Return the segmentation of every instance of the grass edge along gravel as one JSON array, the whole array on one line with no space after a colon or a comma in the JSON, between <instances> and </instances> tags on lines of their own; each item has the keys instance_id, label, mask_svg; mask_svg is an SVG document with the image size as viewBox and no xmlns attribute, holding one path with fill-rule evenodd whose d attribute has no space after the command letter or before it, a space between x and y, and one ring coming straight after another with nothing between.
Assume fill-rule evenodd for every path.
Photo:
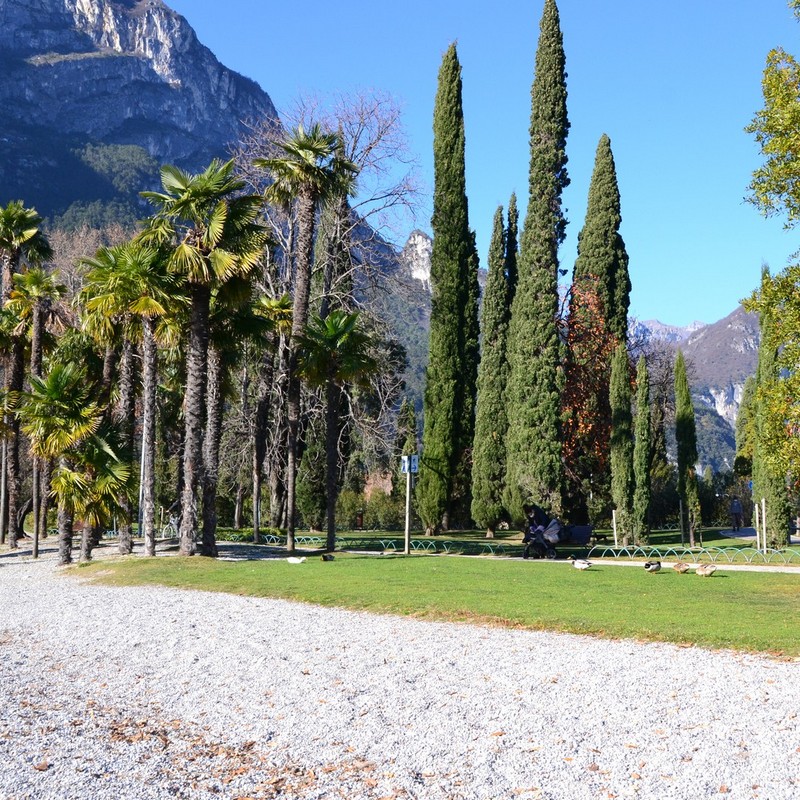
<instances>
[{"instance_id":1,"label":"grass edge along gravel","mask_svg":"<svg viewBox=\"0 0 800 800\"><path fill-rule=\"evenodd\" d=\"M335 561L325 562L311 556L303 564L292 564L283 559L221 561L199 558L122 558L69 568L70 573L108 585L153 585L278 599L378 613L411 616L422 619L499 625L532 630L543 630L738 650L791 658L800 658L800 627L795 618L800 598L800 574L719 571L711 578L704 579L692 574L680 575L666 568L657 574L600 564L585 572L571 569L568 563L549 564L477 558L338 555Z\"/></svg>"}]
</instances>

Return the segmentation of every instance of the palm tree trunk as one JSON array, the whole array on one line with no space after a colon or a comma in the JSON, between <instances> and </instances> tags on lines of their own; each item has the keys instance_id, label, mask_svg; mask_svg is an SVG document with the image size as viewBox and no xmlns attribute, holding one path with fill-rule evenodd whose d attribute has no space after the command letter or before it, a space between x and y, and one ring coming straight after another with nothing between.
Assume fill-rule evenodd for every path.
<instances>
[{"instance_id":1,"label":"palm tree trunk","mask_svg":"<svg viewBox=\"0 0 800 800\"><path fill-rule=\"evenodd\" d=\"M22 481L20 459L20 422L16 414L12 414L9 423L9 441L7 453L8 497L8 541L10 549L16 549L18 545L18 540L22 534L19 517L22 487ZM24 365L24 343L21 337L15 337L9 357L6 376L6 391L20 393L23 387Z\"/></svg>"},{"instance_id":2,"label":"palm tree trunk","mask_svg":"<svg viewBox=\"0 0 800 800\"><path fill-rule=\"evenodd\" d=\"M108 344L105 349L103 365L103 370L101 396L101 403L107 404L110 400L116 366L117 354L114 345Z\"/></svg>"},{"instance_id":3,"label":"palm tree trunk","mask_svg":"<svg viewBox=\"0 0 800 800\"><path fill-rule=\"evenodd\" d=\"M269 416L272 386L275 372L274 351L275 336L269 336L262 359L259 383L259 393L254 420L253 445L253 543L258 543L259 539L261 519L261 494L263 482L263 471L268 432Z\"/></svg>"},{"instance_id":4,"label":"palm tree trunk","mask_svg":"<svg viewBox=\"0 0 800 800\"><path fill-rule=\"evenodd\" d=\"M340 394L340 388L329 378L326 384L326 506L327 536L326 549L330 552L334 552L336 545L336 534L335 513L338 478L338 429Z\"/></svg>"},{"instance_id":5,"label":"palm tree trunk","mask_svg":"<svg viewBox=\"0 0 800 800\"><path fill-rule=\"evenodd\" d=\"M58 517L59 565L65 565L72 563L72 555L71 555L73 535L73 513L61 502L58 508Z\"/></svg>"},{"instance_id":6,"label":"palm tree trunk","mask_svg":"<svg viewBox=\"0 0 800 800\"><path fill-rule=\"evenodd\" d=\"M219 455L222 427L223 404L222 397L222 387L224 375L224 368L219 348L209 344L207 364L206 427L203 450L203 525L201 555L216 557L218 553L216 543L217 511L216 506L219 463Z\"/></svg>"},{"instance_id":7,"label":"palm tree trunk","mask_svg":"<svg viewBox=\"0 0 800 800\"><path fill-rule=\"evenodd\" d=\"M47 537L47 518L50 506L50 502L49 497L53 463L48 459L44 459L39 461L41 469L39 479L40 488L38 521L39 523L39 536L40 540Z\"/></svg>"},{"instance_id":8,"label":"palm tree trunk","mask_svg":"<svg viewBox=\"0 0 800 800\"><path fill-rule=\"evenodd\" d=\"M134 349L132 342L126 337L123 343L122 353L120 361L119 378L120 397L118 411L122 458L129 463L133 463L133 433L135 402ZM131 553L133 549L132 532L132 505L126 486L122 491L118 499L121 515L121 522L119 529L118 552L123 555Z\"/></svg>"},{"instance_id":9,"label":"palm tree trunk","mask_svg":"<svg viewBox=\"0 0 800 800\"><path fill-rule=\"evenodd\" d=\"M42 527L40 523L41 507L40 499L42 490L41 483L41 475L42 471L39 458L32 454L32 491L33 513L33 558L38 558L39 552L39 541ZM43 311L41 301L34 303L31 343L30 366L32 376L41 377L42 365L42 355L43 347L42 343Z\"/></svg>"},{"instance_id":10,"label":"palm tree trunk","mask_svg":"<svg viewBox=\"0 0 800 800\"><path fill-rule=\"evenodd\" d=\"M235 498L234 517L233 523L236 530L241 530L243 526L243 506L245 494L245 486L239 479L237 486L236 494Z\"/></svg>"},{"instance_id":11,"label":"palm tree trunk","mask_svg":"<svg viewBox=\"0 0 800 800\"><path fill-rule=\"evenodd\" d=\"M142 520L145 556L155 556L155 470L156 448L156 400L158 360L158 353L154 335L155 320L146 316L143 320L143 421L141 457L143 461L142 500L143 509Z\"/></svg>"},{"instance_id":12,"label":"palm tree trunk","mask_svg":"<svg viewBox=\"0 0 800 800\"><path fill-rule=\"evenodd\" d=\"M208 327L210 300L210 288L195 284L191 288L191 313L187 361L186 389L184 403L185 431L184 445L183 478L179 553L186 556L196 554L195 533L197 522L197 490L202 471L203 454L202 449L206 379L206 364L209 335Z\"/></svg>"},{"instance_id":13,"label":"palm tree trunk","mask_svg":"<svg viewBox=\"0 0 800 800\"><path fill-rule=\"evenodd\" d=\"M0 452L0 544L5 544L7 536L8 525L7 504L7 460L8 442L7 437L3 437L2 448ZM3 421L5 425L8 421L4 414Z\"/></svg>"},{"instance_id":14,"label":"palm tree trunk","mask_svg":"<svg viewBox=\"0 0 800 800\"><path fill-rule=\"evenodd\" d=\"M295 544L295 535L296 481L298 461L298 442L301 408L301 390L298 372L298 355L295 341L307 325L309 304L316 203L312 193L307 190L300 193L297 199L297 219L298 223L295 282L293 304L292 339L290 346L288 382L288 429L287 480L287 549L293 552Z\"/></svg>"}]
</instances>

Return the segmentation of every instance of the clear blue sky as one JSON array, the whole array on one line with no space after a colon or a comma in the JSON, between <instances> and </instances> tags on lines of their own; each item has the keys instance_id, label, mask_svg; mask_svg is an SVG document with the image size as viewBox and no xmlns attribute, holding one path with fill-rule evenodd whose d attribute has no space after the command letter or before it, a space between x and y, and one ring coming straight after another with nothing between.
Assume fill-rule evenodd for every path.
<instances>
[{"instance_id":1,"label":"clear blue sky","mask_svg":"<svg viewBox=\"0 0 800 800\"><path fill-rule=\"evenodd\" d=\"M664 3L635 0L558 0L567 59L570 130L567 148L571 183L563 198L570 223L560 254L562 268L572 268L598 139L604 131L611 137L622 198L622 233L630 254L633 316L682 326L694 320L713 322L731 312L758 282L762 261L779 271L800 246L798 234L784 231L781 220L766 220L743 200L752 171L760 162L756 144L743 130L761 106L761 78L767 52L775 45L800 54L800 29L783 0L674 0ZM463 71L470 222L476 230L482 263L486 257L493 213L516 190L523 213L527 198L530 90L543 1L499 0L491 4L468 0L406 0L401 4L363 0L334 4L311 0L299 4L258 0L167 0L193 27L224 64L260 82L279 110L289 108L298 94L377 89L391 93L403 106L406 129L429 189L432 179L432 113L439 62L450 42L457 41ZM429 205L418 219L418 226L429 231Z\"/></svg>"}]
</instances>

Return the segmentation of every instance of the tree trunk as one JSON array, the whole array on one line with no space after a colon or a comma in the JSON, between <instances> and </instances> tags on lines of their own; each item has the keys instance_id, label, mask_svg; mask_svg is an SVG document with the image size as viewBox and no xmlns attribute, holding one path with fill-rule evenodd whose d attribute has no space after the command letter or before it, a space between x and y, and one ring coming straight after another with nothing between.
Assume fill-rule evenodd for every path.
<instances>
[{"instance_id":1,"label":"tree trunk","mask_svg":"<svg viewBox=\"0 0 800 800\"><path fill-rule=\"evenodd\" d=\"M155 556L155 471L156 449L156 397L158 374L158 353L154 336L155 320L146 316L143 320L143 420L141 457L143 462L142 477L142 521L145 556Z\"/></svg>"},{"instance_id":2,"label":"tree trunk","mask_svg":"<svg viewBox=\"0 0 800 800\"><path fill-rule=\"evenodd\" d=\"M315 198L312 192L307 190L301 193L297 199L297 218L298 222L295 281L293 305L292 338L289 357L288 390L288 426L287 483L287 550L294 550L295 531L296 483L298 460L298 440L301 408L300 401L300 379L298 373L298 354L295 342L298 336L303 333L308 321L308 316L315 221Z\"/></svg>"},{"instance_id":3,"label":"tree trunk","mask_svg":"<svg viewBox=\"0 0 800 800\"><path fill-rule=\"evenodd\" d=\"M203 448L203 524L201 554L215 558L218 554L216 543L217 513L216 504L223 408L222 388L224 373L221 354L218 348L211 343L208 348L207 371L206 418L206 427Z\"/></svg>"},{"instance_id":4,"label":"tree trunk","mask_svg":"<svg viewBox=\"0 0 800 800\"><path fill-rule=\"evenodd\" d=\"M209 336L208 327L210 300L210 289L206 286L194 284L191 288L191 315L187 359L186 391L184 401L185 432L184 443L183 478L179 553L186 556L196 554L195 535L198 520L197 503L197 491L203 468L203 443L207 353Z\"/></svg>"},{"instance_id":5,"label":"tree trunk","mask_svg":"<svg viewBox=\"0 0 800 800\"><path fill-rule=\"evenodd\" d=\"M8 492L8 542L10 550L18 547L17 541L23 533L19 523L19 509L21 500L22 482L20 459L20 422L16 414L12 414L9 422L7 458ZM6 391L20 393L23 388L24 364L24 343L21 337L15 337L7 364L6 381Z\"/></svg>"},{"instance_id":6,"label":"tree trunk","mask_svg":"<svg viewBox=\"0 0 800 800\"><path fill-rule=\"evenodd\" d=\"M59 532L58 536L59 546L59 565L66 565L72 563L71 549L72 551L73 529L73 513L61 502L58 508L58 528Z\"/></svg>"},{"instance_id":7,"label":"tree trunk","mask_svg":"<svg viewBox=\"0 0 800 800\"><path fill-rule=\"evenodd\" d=\"M330 552L334 552L336 545L336 532L335 511L337 495L339 419L340 389L329 376L326 386L326 506L327 536L326 549Z\"/></svg>"},{"instance_id":8,"label":"tree trunk","mask_svg":"<svg viewBox=\"0 0 800 800\"><path fill-rule=\"evenodd\" d=\"M101 395L100 400L102 404L108 404L110 400L116 367L117 355L115 347L110 344L106 346L104 356Z\"/></svg>"},{"instance_id":9,"label":"tree trunk","mask_svg":"<svg viewBox=\"0 0 800 800\"><path fill-rule=\"evenodd\" d=\"M39 479L40 490L39 499L39 513L38 518L40 539L47 538L47 518L50 507L50 500L49 496L51 483L52 469L53 465L51 460L45 459L39 461L41 469Z\"/></svg>"},{"instance_id":10,"label":"tree trunk","mask_svg":"<svg viewBox=\"0 0 800 800\"><path fill-rule=\"evenodd\" d=\"M245 487L240 480L237 485L234 513L234 527L237 531L242 529L243 525L243 507L245 491ZM254 537L254 541L257 543L258 539Z\"/></svg>"},{"instance_id":11,"label":"tree trunk","mask_svg":"<svg viewBox=\"0 0 800 800\"><path fill-rule=\"evenodd\" d=\"M120 397L118 411L118 423L120 434L122 459L133 464L133 432L135 404L134 349L132 342L126 337L123 345L119 374ZM118 552L123 555L132 553L133 548L132 529L132 505L126 486L121 492L118 499L121 515L121 523L119 528Z\"/></svg>"},{"instance_id":12,"label":"tree trunk","mask_svg":"<svg viewBox=\"0 0 800 800\"><path fill-rule=\"evenodd\" d=\"M258 543L259 539L261 520L261 491L263 483L263 472L267 441L271 393L275 369L273 348L275 337L270 336L262 358L259 383L259 395L256 405L253 436L253 542Z\"/></svg>"}]
</instances>

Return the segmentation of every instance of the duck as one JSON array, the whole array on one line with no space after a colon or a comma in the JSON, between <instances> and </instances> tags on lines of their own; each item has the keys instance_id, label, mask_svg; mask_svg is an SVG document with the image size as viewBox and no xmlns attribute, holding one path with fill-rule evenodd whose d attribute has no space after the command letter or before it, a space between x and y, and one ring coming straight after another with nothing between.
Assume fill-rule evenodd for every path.
<instances>
[{"instance_id":1,"label":"duck","mask_svg":"<svg viewBox=\"0 0 800 800\"><path fill-rule=\"evenodd\" d=\"M572 562L572 566L577 569L582 570L587 570L592 566L592 562L584 559L577 559L573 556L569 556L569 560Z\"/></svg>"},{"instance_id":2,"label":"duck","mask_svg":"<svg viewBox=\"0 0 800 800\"><path fill-rule=\"evenodd\" d=\"M297 557L291 556L286 559L288 563L293 564L301 564L306 561L306 557Z\"/></svg>"},{"instance_id":3,"label":"duck","mask_svg":"<svg viewBox=\"0 0 800 800\"><path fill-rule=\"evenodd\" d=\"M652 573L658 573L661 569L661 561L656 561L652 562L648 561L649 562L645 562L644 567L646 571Z\"/></svg>"},{"instance_id":4,"label":"duck","mask_svg":"<svg viewBox=\"0 0 800 800\"><path fill-rule=\"evenodd\" d=\"M335 557L330 553L326 553L321 555L321 560L326 562L333 561Z\"/></svg>"},{"instance_id":5,"label":"duck","mask_svg":"<svg viewBox=\"0 0 800 800\"><path fill-rule=\"evenodd\" d=\"M682 574L686 573L690 568L688 564L684 562L678 562L674 564L673 563L672 567L677 573Z\"/></svg>"},{"instance_id":6,"label":"duck","mask_svg":"<svg viewBox=\"0 0 800 800\"><path fill-rule=\"evenodd\" d=\"M702 577L709 577L715 572L717 568L715 564L699 564L696 569L696 574Z\"/></svg>"}]
</instances>

